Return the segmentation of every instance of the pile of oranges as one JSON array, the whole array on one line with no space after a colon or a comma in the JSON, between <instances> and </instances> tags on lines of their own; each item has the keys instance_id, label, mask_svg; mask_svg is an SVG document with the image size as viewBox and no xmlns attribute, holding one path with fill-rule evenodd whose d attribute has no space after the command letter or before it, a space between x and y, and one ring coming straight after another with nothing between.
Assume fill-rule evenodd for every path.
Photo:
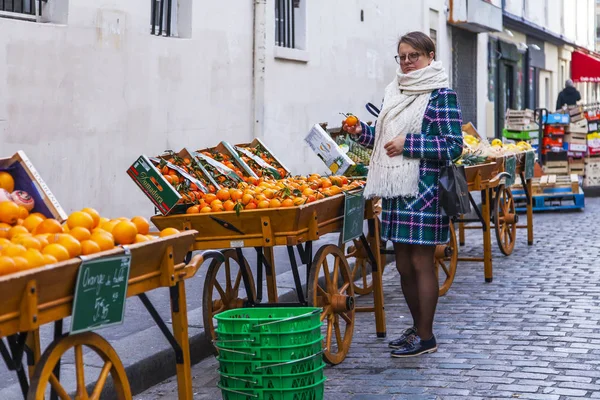
<instances>
[{"instance_id":1,"label":"pile of oranges","mask_svg":"<svg viewBox=\"0 0 600 400\"><path fill-rule=\"evenodd\" d=\"M343 192L355 189L364 185L364 181L355 180L350 182L347 177L341 176L322 177L316 173L307 177L296 177L277 180L262 180L255 185L244 182L239 184L238 188L233 189L222 189L214 193L203 194L195 203L187 209L187 214L207 213L233 211L239 212L243 210L289 207L299 206L339 194Z\"/></svg>"},{"instance_id":2,"label":"pile of oranges","mask_svg":"<svg viewBox=\"0 0 600 400\"><path fill-rule=\"evenodd\" d=\"M47 218L41 213L30 213L23 207L11 201L0 202L0 275L36 268L84 255L88 255L112 249L117 245L124 245L148 241L157 238L149 234L150 225L144 217L109 219L101 217L97 211L91 208L87 208L71 213L64 225L55 219ZM178 233L176 229L168 228L159 233L163 237Z\"/></svg>"}]
</instances>

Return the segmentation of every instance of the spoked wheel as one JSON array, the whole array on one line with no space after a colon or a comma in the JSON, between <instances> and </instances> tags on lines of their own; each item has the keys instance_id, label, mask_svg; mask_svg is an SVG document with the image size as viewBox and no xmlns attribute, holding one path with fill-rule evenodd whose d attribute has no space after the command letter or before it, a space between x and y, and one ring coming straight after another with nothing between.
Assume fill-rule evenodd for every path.
<instances>
[{"instance_id":1,"label":"spoked wheel","mask_svg":"<svg viewBox=\"0 0 600 400\"><path fill-rule=\"evenodd\" d=\"M453 282L456 272L458 257L458 249L455 230L452 220L449 227L450 229L450 240L448 244L444 245L437 245L435 252L435 262L436 276L438 276L439 282L439 296L446 294Z\"/></svg>"},{"instance_id":2,"label":"spoked wheel","mask_svg":"<svg viewBox=\"0 0 600 400\"><path fill-rule=\"evenodd\" d=\"M224 262L216 259L210 264L206 274L203 293L203 316L205 332L209 334L213 341L216 337L215 331L216 325L215 315L224 311L244 307L247 299L245 292L242 274L243 268L247 273L252 294L252 298L256 298L255 293L256 290L251 270L245 257L241 260L238 257L237 253L234 249L230 249L223 252Z\"/></svg>"},{"instance_id":3,"label":"spoked wheel","mask_svg":"<svg viewBox=\"0 0 600 400\"><path fill-rule=\"evenodd\" d=\"M115 392L119 400L127 400L132 399L131 391L124 367L116 352L105 339L94 333L88 332L69 336L65 336L53 342L46 350L36 366L28 394L27 399L32 400L44 399L49 386L58 394L58 398L62 400L74 399L79 400L99 400L110 373L112 378ZM54 374L54 369L60 359L64 357L66 352L73 349L75 358L74 363L77 385L74 397L70 396L68 392ZM83 359L83 346L90 348L101 358L104 363L91 395L87 392L85 366Z\"/></svg>"},{"instance_id":4,"label":"spoked wheel","mask_svg":"<svg viewBox=\"0 0 600 400\"><path fill-rule=\"evenodd\" d=\"M344 360L349 350L353 336L355 312L354 301L354 291L352 279L346 258L340 248L334 245L325 245L319 249L312 264L308 284L308 301L312 306L324 308L320 320L326 321L325 346L324 358L328 363L336 365Z\"/></svg>"},{"instance_id":5,"label":"spoked wheel","mask_svg":"<svg viewBox=\"0 0 600 400\"><path fill-rule=\"evenodd\" d=\"M515 204L511 190L504 185L500 185L497 190L494 205L494 213L493 217L496 236L499 247L502 253L507 256L513 252L515 244L516 238L518 217L516 213Z\"/></svg>"},{"instance_id":6,"label":"spoked wheel","mask_svg":"<svg viewBox=\"0 0 600 400\"><path fill-rule=\"evenodd\" d=\"M347 259L354 259L354 263L351 270L352 284L355 294L364 295L371 293L373 289L373 284L371 272L371 265L366 251L360 239L355 239L352 245L348 247L348 250L346 255Z\"/></svg>"}]
</instances>

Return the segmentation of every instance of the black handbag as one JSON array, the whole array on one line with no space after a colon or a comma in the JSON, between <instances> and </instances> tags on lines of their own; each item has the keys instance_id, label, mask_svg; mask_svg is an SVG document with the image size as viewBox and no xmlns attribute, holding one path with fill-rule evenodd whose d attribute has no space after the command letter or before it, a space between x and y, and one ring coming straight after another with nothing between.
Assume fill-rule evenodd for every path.
<instances>
[{"instance_id":1,"label":"black handbag","mask_svg":"<svg viewBox=\"0 0 600 400\"><path fill-rule=\"evenodd\" d=\"M471 209L468 187L464 166L459 166L452 164L441 167L440 171L439 188L439 195L440 203L444 216L453 217L470 213Z\"/></svg>"}]
</instances>

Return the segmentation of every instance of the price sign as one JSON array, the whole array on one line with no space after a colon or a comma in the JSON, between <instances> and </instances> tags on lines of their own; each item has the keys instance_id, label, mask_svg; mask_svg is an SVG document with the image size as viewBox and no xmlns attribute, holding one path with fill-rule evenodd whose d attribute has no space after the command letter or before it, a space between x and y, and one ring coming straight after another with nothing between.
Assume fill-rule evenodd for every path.
<instances>
[{"instance_id":1,"label":"price sign","mask_svg":"<svg viewBox=\"0 0 600 400\"><path fill-rule=\"evenodd\" d=\"M363 234L363 225L364 217L365 201L362 190L357 193L345 193L344 217L343 221L342 238L343 244L359 237Z\"/></svg>"},{"instance_id":2,"label":"price sign","mask_svg":"<svg viewBox=\"0 0 600 400\"><path fill-rule=\"evenodd\" d=\"M524 170L525 179L530 179L534 177L535 155L534 151L527 151L525 154L525 172Z\"/></svg>"},{"instance_id":3,"label":"price sign","mask_svg":"<svg viewBox=\"0 0 600 400\"><path fill-rule=\"evenodd\" d=\"M511 175L505 179L505 184L508 188L509 187L513 185L515 181L516 169L516 157L514 156L510 156L512 157L508 157L505 161L505 172L506 172Z\"/></svg>"}]
</instances>

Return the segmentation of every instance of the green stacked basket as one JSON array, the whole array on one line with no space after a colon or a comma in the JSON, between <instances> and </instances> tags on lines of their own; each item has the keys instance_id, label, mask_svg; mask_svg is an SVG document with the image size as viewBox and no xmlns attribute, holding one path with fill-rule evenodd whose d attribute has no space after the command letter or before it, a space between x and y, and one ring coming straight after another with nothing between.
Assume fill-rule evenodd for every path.
<instances>
[{"instance_id":1,"label":"green stacked basket","mask_svg":"<svg viewBox=\"0 0 600 400\"><path fill-rule=\"evenodd\" d=\"M218 323L216 331L217 339L214 343L219 352L218 356L220 379L219 386L224 400L322 400L324 393L324 369L320 315L322 310L318 308L304 307L278 307L274 308L243 308L226 311L215 316Z\"/></svg>"}]
</instances>

